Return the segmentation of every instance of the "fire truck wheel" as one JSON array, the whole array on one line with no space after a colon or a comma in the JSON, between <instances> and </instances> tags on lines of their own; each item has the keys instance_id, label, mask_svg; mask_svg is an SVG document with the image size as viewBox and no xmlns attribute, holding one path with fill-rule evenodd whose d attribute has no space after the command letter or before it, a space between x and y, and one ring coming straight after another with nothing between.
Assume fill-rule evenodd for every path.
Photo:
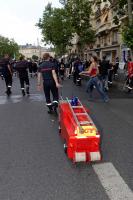
<instances>
[{"instance_id":1,"label":"fire truck wheel","mask_svg":"<svg viewBox=\"0 0 133 200\"><path fill-rule=\"evenodd\" d=\"M66 155L67 153L67 145L68 144L64 143L64 151Z\"/></svg>"}]
</instances>

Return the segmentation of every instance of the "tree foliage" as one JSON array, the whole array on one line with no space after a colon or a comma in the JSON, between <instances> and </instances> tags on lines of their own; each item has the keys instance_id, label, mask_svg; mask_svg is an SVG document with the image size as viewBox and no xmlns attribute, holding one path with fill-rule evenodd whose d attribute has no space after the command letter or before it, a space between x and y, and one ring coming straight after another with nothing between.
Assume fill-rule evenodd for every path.
<instances>
[{"instance_id":1,"label":"tree foliage","mask_svg":"<svg viewBox=\"0 0 133 200\"><path fill-rule=\"evenodd\" d=\"M15 43L15 42L12 38L11 40L5 37L1 36L0 37L0 57L2 57L5 55L3 54L8 54L12 57L14 57L14 56L19 54L19 48L17 43Z\"/></svg>"},{"instance_id":2,"label":"tree foliage","mask_svg":"<svg viewBox=\"0 0 133 200\"><path fill-rule=\"evenodd\" d=\"M90 22L91 8L90 3L86 0L67 0L69 1L65 1L64 0L65 4L63 8L53 8L51 4L48 4L45 8L44 13L43 11L43 16L40 20L39 18L39 23L36 25L42 30L43 40L43 41L47 43L48 44L52 44L55 48L57 54L62 54L66 52L66 46L67 46L71 45L71 41L75 32L79 37L79 41L80 45L83 45L90 42L94 42L95 34L95 33L92 29Z\"/></svg>"},{"instance_id":3,"label":"tree foliage","mask_svg":"<svg viewBox=\"0 0 133 200\"><path fill-rule=\"evenodd\" d=\"M42 19L40 19L38 24L36 25L42 30L43 40L45 43L54 45L55 49L58 54L65 53L66 49L66 47L68 44L68 43L72 37L72 34L71 25L68 19L68 17L65 9L63 8L53 8L51 4L48 4L45 8Z\"/></svg>"},{"instance_id":4,"label":"tree foliage","mask_svg":"<svg viewBox=\"0 0 133 200\"><path fill-rule=\"evenodd\" d=\"M36 61L37 60L40 58L36 55L34 55L33 54L32 59Z\"/></svg>"},{"instance_id":5,"label":"tree foliage","mask_svg":"<svg viewBox=\"0 0 133 200\"><path fill-rule=\"evenodd\" d=\"M124 26L122 32L123 40L127 46L133 50L133 23L132 25Z\"/></svg>"},{"instance_id":6,"label":"tree foliage","mask_svg":"<svg viewBox=\"0 0 133 200\"><path fill-rule=\"evenodd\" d=\"M95 33L93 29L92 31L92 27L90 21L90 17L92 13L91 2L90 4L88 0L67 0L65 7L70 18L71 24L73 28L74 33L76 33L79 37L79 42L81 45L85 45L85 44L94 42L95 38Z\"/></svg>"},{"instance_id":7,"label":"tree foliage","mask_svg":"<svg viewBox=\"0 0 133 200\"><path fill-rule=\"evenodd\" d=\"M125 15L127 15L128 19L127 17L128 20L127 21L122 23L122 34L123 40L126 45L133 50L133 21L130 21L129 18L128 13L129 15L128 8L128 1L126 0L116 0L117 4L116 9L117 9L116 14L116 16L114 16L114 22L115 24L119 24L120 20L121 17ZM132 15L132 13L129 14Z\"/></svg>"}]
</instances>

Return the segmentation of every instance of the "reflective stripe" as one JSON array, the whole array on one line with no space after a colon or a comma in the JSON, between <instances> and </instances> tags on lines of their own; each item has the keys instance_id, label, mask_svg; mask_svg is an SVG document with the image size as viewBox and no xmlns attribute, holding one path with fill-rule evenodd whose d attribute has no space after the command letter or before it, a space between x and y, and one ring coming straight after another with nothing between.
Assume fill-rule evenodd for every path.
<instances>
[{"instance_id":1,"label":"reflective stripe","mask_svg":"<svg viewBox=\"0 0 133 200\"><path fill-rule=\"evenodd\" d=\"M86 160L86 153L84 152L75 152L75 162L85 162Z\"/></svg>"},{"instance_id":2,"label":"reflective stripe","mask_svg":"<svg viewBox=\"0 0 133 200\"><path fill-rule=\"evenodd\" d=\"M21 88L23 90L26 88Z\"/></svg>"},{"instance_id":3,"label":"reflective stripe","mask_svg":"<svg viewBox=\"0 0 133 200\"><path fill-rule=\"evenodd\" d=\"M55 100L54 102L53 100L53 103L57 103L59 102Z\"/></svg>"},{"instance_id":4,"label":"reflective stripe","mask_svg":"<svg viewBox=\"0 0 133 200\"><path fill-rule=\"evenodd\" d=\"M126 87L131 90L133 89L133 88L129 86Z\"/></svg>"},{"instance_id":5,"label":"reflective stripe","mask_svg":"<svg viewBox=\"0 0 133 200\"><path fill-rule=\"evenodd\" d=\"M9 88L13 87L9 85L8 88Z\"/></svg>"},{"instance_id":6,"label":"reflective stripe","mask_svg":"<svg viewBox=\"0 0 133 200\"><path fill-rule=\"evenodd\" d=\"M52 103L46 103L47 107L48 106L52 105Z\"/></svg>"},{"instance_id":7,"label":"reflective stripe","mask_svg":"<svg viewBox=\"0 0 133 200\"><path fill-rule=\"evenodd\" d=\"M96 135L97 138L100 138L100 135Z\"/></svg>"},{"instance_id":8,"label":"reflective stripe","mask_svg":"<svg viewBox=\"0 0 133 200\"><path fill-rule=\"evenodd\" d=\"M41 72L50 71L52 71L52 68L45 68L41 69Z\"/></svg>"},{"instance_id":9,"label":"reflective stripe","mask_svg":"<svg viewBox=\"0 0 133 200\"><path fill-rule=\"evenodd\" d=\"M101 156L100 152L90 152L90 157L91 161L100 161L101 160Z\"/></svg>"}]
</instances>

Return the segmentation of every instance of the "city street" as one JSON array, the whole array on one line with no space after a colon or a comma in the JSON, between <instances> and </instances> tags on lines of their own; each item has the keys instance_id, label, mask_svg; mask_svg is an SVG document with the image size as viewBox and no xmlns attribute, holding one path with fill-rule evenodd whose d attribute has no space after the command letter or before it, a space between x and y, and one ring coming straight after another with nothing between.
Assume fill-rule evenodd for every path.
<instances>
[{"instance_id":1,"label":"city street","mask_svg":"<svg viewBox=\"0 0 133 200\"><path fill-rule=\"evenodd\" d=\"M63 144L58 133L58 119L56 116L47 114L47 110L43 93L39 93L36 89L36 79L31 77L30 81L31 83L30 96L22 97L18 80L15 76L14 78L13 87L13 93L11 97L7 98L4 92L5 90L5 83L0 78L0 200L110 200L133 200L133 194L133 121L133 94L125 94L119 87L113 86L109 92L110 102L104 104L98 97L97 100L92 101L88 101L88 97L85 91L85 83L83 83L82 87L75 86L71 80L65 80L63 85L62 94L64 98L67 97L78 96L82 102L90 111L91 116L99 129L101 134L102 141L101 145L103 158L102 162L97 164L82 163L74 164L70 161L64 153ZM99 95L94 94L96 98Z\"/></svg>"}]
</instances>

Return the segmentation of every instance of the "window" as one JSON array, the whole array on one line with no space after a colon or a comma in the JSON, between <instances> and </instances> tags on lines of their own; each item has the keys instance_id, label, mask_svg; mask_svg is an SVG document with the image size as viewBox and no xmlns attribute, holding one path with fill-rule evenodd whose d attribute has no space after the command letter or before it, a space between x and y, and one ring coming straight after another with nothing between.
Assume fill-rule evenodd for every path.
<instances>
[{"instance_id":1,"label":"window","mask_svg":"<svg viewBox=\"0 0 133 200\"><path fill-rule=\"evenodd\" d=\"M113 33L113 42L116 42L118 39L118 32L116 31L114 32Z\"/></svg>"},{"instance_id":2,"label":"window","mask_svg":"<svg viewBox=\"0 0 133 200\"><path fill-rule=\"evenodd\" d=\"M97 27L99 27L101 23L101 20L99 18L96 22Z\"/></svg>"},{"instance_id":3,"label":"window","mask_svg":"<svg viewBox=\"0 0 133 200\"><path fill-rule=\"evenodd\" d=\"M110 33L108 36L108 43L110 43Z\"/></svg>"}]
</instances>

